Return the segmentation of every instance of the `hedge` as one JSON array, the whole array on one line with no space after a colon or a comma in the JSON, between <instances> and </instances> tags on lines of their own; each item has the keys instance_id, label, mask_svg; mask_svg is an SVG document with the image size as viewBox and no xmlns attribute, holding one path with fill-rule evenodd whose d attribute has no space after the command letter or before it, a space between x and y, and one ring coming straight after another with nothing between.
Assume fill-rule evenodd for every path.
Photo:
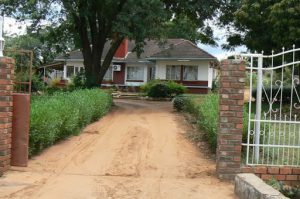
<instances>
[{"instance_id":1,"label":"hedge","mask_svg":"<svg viewBox=\"0 0 300 199\"><path fill-rule=\"evenodd\" d=\"M61 93L56 93L50 96L33 97L31 104L30 131L29 152L30 156L39 153L44 149L54 144L55 142L73 135L77 135L83 127L92 122L95 121L103 116L109 111L112 104L112 99L111 95L99 89L86 90L79 90L71 92Z\"/></svg>"},{"instance_id":2,"label":"hedge","mask_svg":"<svg viewBox=\"0 0 300 199\"><path fill-rule=\"evenodd\" d=\"M187 88L181 84L179 84L173 81L172 81L153 80L149 82L142 86L141 85L141 90L147 94L147 96L155 98L159 98L174 97L184 93L187 91Z\"/></svg>"}]
</instances>

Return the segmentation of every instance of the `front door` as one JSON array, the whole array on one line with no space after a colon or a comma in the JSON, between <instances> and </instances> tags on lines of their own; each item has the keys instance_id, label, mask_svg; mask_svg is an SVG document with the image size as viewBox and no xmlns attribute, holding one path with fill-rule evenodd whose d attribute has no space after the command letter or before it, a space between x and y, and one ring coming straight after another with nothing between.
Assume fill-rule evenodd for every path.
<instances>
[{"instance_id":1,"label":"front door","mask_svg":"<svg viewBox=\"0 0 300 199\"><path fill-rule=\"evenodd\" d=\"M155 66L149 66L148 69L148 81L154 80L155 78Z\"/></svg>"}]
</instances>

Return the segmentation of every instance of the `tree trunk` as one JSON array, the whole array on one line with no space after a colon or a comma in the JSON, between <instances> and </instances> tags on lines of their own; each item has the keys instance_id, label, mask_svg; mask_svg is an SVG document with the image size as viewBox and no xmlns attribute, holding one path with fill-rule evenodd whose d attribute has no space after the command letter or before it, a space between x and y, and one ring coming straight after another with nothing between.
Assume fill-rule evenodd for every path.
<instances>
[{"instance_id":1,"label":"tree trunk","mask_svg":"<svg viewBox=\"0 0 300 199\"><path fill-rule=\"evenodd\" d=\"M104 77L107 71L111 64L113 58L118 48L122 42L124 38L125 37L119 37L114 39L111 44L110 48L105 57L103 62L101 64L101 56L97 56L96 53L91 53L95 56L93 56L84 55L89 53L85 53L85 49L82 50L84 57L84 62L87 87L89 88L96 87L100 87L102 83ZM95 50L102 51L103 49L93 49L93 51Z\"/></svg>"}]
</instances>

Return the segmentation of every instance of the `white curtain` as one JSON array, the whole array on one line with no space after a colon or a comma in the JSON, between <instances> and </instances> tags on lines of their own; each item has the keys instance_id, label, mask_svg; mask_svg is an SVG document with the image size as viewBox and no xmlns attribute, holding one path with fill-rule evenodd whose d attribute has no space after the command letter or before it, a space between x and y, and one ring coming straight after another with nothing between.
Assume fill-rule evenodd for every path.
<instances>
[{"instance_id":1,"label":"white curtain","mask_svg":"<svg viewBox=\"0 0 300 199\"><path fill-rule=\"evenodd\" d=\"M166 75L166 79L169 80L180 80L181 66L179 65L167 65Z\"/></svg>"},{"instance_id":2,"label":"white curtain","mask_svg":"<svg viewBox=\"0 0 300 199\"><path fill-rule=\"evenodd\" d=\"M198 66L184 66L183 75L183 80L191 81L195 81L198 80Z\"/></svg>"},{"instance_id":3,"label":"white curtain","mask_svg":"<svg viewBox=\"0 0 300 199\"><path fill-rule=\"evenodd\" d=\"M144 78L144 68L142 67L127 67L127 80L143 80Z\"/></svg>"}]
</instances>

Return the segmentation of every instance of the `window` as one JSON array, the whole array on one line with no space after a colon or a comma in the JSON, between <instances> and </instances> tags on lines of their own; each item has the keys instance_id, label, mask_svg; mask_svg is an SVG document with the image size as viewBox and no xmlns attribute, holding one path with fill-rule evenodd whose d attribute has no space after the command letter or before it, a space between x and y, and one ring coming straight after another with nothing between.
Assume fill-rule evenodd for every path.
<instances>
[{"instance_id":1,"label":"window","mask_svg":"<svg viewBox=\"0 0 300 199\"><path fill-rule=\"evenodd\" d=\"M127 80L142 80L143 82L144 76L144 68L142 67L133 67L129 66L131 67L127 67Z\"/></svg>"},{"instance_id":2,"label":"window","mask_svg":"<svg viewBox=\"0 0 300 199\"><path fill-rule=\"evenodd\" d=\"M80 67L75 67L75 75L77 75L80 71Z\"/></svg>"},{"instance_id":3,"label":"window","mask_svg":"<svg viewBox=\"0 0 300 199\"><path fill-rule=\"evenodd\" d=\"M105 77L104 75L104 80L112 80L112 72L113 74L112 66L110 66L106 72Z\"/></svg>"},{"instance_id":4,"label":"window","mask_svg":"<svg viewBox=\"0 0 300 199\"><path fill-rule=\"evenodd\" d=\"M181 68L181 66L177 65L167 65L166 72L166 79L169 80L180 80Z\"/></svg>"},{"instance_id":5,"label":"window","mask_svg":"<svg viewBox=\"0 0 300 199\"><path fill-rule=\"evenodd\" d=\"M74 76L74 66L67 66L67 78L72 78L70 77Z\"/></svg>"},{"instance_id":6,"label":"window","mask_svg":"<svg viewBox=\"0 0 300 199\"><path fill-rule=\"evenodd\" d=\"M198 66L183 66L183 80L191 81L195 81L198 80Z\"/></svg>"}]
</instances>

